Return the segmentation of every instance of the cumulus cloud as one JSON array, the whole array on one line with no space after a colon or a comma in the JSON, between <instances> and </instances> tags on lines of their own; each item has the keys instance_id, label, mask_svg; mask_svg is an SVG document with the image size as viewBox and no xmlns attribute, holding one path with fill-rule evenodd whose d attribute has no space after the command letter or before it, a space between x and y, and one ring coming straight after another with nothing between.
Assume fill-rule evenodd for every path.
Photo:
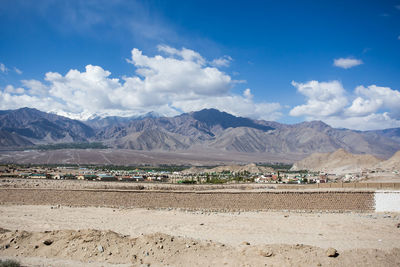
<instances>
[{"instance_id":1,"label":"cumulus cloud","mask_svg":"<svg viewBox=\"0 0 400 267\"><path fill-rule=\"evenodd\" d=\"M295 116L313 116L314 114L318 114L322 116L331 116L336 114L340 112L347 104L347 99L344 95L345 91L341 83L337 81L327 82L310 81L306 83L299 83L292 81L292 85L296 87L299 92L307 97L307 103L303 105L296 106L290 111L290 115Z\"/></svg>"},{"instance_id":2,"label":"cumulus cloud","mask_svg":"<svg viewBox=\"0 0 400 267\"><path fill-rule=\"evenodd\" d=\"M24 106L36 107L45 111L50 111L74 118L87 118L94 115L118 115L126 116L145 113L151 111L164 115L169 116L204 108L215 108L238 115L247 116L258 119L278 119L281 115L281 106L277 103L258 102L254 101L250 89L246 89L242 95L232 93L232 88L241 81L232 80L232 78L195 51L186 48L178 49L161 44L158 48L160 54L153 56L148 56L138 49L134 48L131 53L131 57L127 61L135 67L135 75L118 78L113 78L111 72L99 66L87 65L84 72L72 69L64 75L56 72L47 72L43 81L33 80L21 80L23 87L18 92L12 86L3 91L0 106L10 108L16 108Z\"/></svg>"},{"instance_id":3,"label":"cumulus cloud","mask_svg":"<svg viewBox=\"0 0 400 267\"><path fill-rule=\"evenodd\" d=\"M357 97L367 103L375 113L378 109L385 109L390 111L388 114L396 119L400 119L400 92L392 89L388 87L383 87L372 85L367 87L367 88L363 86L359 86L355 89L355 93L361 97Z\"/></svg>"},{"instance_id":4,"label":"cumulus cloud","mask_svg":"<svg viewBox=\"0 0 400 267\"><path fill-rule=\"evenodd\" d=\"M340 82L336 81L326 82L311 81L306 83L301 83L291 82L297 88L298 92L306 96L307 100L305 104L294 107L289 114L293 116L303 116L308 120L321 120L335 127L341 127L362 130L381 129L385 128L400 127L400 92L387 87L383 87L372 85L367 87L361 86L356 87L352 94L346 94L345 90Z\"/></svg>"},{"instance_id":5,"label":"cumulus cloud","mask_svg":"<svg viewBox=\"0 0 400 267\"><path fill-rule=\"evenodd\" d=\"M337 58L339 59L334 59L334 63L333 64L334 66L342 68L347 69L363 64L362 60L351 58Z\"/></svg>"},{"instance_id":6,"label":"cumulus cloud","mask_svg":"<svg viewBox=\"0 0 400 267\"><path fill-rule=\"evenodd\" d=\"M21 94L25 93L25 89L21 88L22 87L17 88L13 88L15 87L11 85L7 85L4 90L5 93L16 94Z\"/></svg>"},{"instance_id":7,"label":"cumulus cloud","mask_svg":"<svg viewBox=\"0 0 400 267\"><path fill-rule=\"evenodd\" d=\"M36 80L22 80L21 82L28 90L30 94L31 95L42 96L47 95L48 91L48 87L41 82Z\"/></svg>"}]
</instances>

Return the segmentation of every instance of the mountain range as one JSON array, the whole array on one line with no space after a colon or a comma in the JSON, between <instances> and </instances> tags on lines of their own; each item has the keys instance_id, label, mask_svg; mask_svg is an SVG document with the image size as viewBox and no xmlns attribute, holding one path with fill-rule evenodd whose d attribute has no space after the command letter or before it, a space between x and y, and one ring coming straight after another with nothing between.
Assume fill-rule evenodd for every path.
<instances>
[{"instance_id":1,"label":"mountain range","mask_svg":"<svg viewBox=\"0 0 400 267\"><path fill-rule=\"evenodd\" d=\"M40 144L86 142L101 142L111 148L153 151L193 151L200 148L204 150L209 148L214 150L250 153L276 153L280 154L293 153L305 156L315 152L326 153L342 148L352 153L361 154L370 154L383 158L388 158L400 149L400 128L372 131L358 131L346 129L336 129L320 121L305 122L289 125L275 122L238 117L215 109L206 109L194 112L186 113L173 117L160 117L153 113L146 114L145 116L128 118L118 117L97 118L86 121L79 121L29 108L0 111L0 148L7 149L30 147Z\"/></svg>"}]
</instances>

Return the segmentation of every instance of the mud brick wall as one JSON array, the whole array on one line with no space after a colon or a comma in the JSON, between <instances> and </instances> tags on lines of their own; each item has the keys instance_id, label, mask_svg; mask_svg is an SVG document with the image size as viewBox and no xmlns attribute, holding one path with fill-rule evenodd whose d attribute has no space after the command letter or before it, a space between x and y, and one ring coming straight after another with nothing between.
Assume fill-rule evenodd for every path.
<instances>
[{"instance_id":1,"label":"mud brick wall","mask_svg":"<svg viewBox=\"0 0 400 267\"><path fill-rule=\"evenodd\" d=\"M0 203L5 204L50 205L93 206L118 207L163 208L205 209L207 210L240 211L263 210L295 210L318 211L373 211L375 207L374 198L374 192L339 192L333 191L319 192L295 192L291 191L275 192L199 192L127 191L97 190L68 190L34 189L0 189Z\"/></svg>"}]
</instances>

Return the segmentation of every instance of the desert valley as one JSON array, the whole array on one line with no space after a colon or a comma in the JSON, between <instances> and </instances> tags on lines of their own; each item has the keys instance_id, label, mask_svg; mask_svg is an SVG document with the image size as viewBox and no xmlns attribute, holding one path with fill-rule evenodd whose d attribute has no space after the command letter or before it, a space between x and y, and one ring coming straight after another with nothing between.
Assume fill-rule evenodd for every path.
<instances>
[{"instance_id":1,"label":"desert valley","mask_svg":"<svg viewBox=\"0 0 400 267\"><path fill-rule=\"evenodd\" d=\"M400 267L400 0L371 1L349 0L303 1L145 0L0 0L0 267L170 267L349 266Z\"/></svg>"},{"instance_id":2,"label":"desert valley","mask_svg":"<svg viewBox=\"0 0 400 267\"><path fill-rule=\"evenodd\" d=\"M286 125L237 117L215 110L205 110L172 118L147 117L126 119L118 118L81 122L29 109L5 111L0 118L2 135L0 190L1 216L0 254L5 259L16 260L29 266L223 266L267 266L271 265L322 266L354 265L394 266L399 264L400 249L397 245L400 226L399 204L400 188L400 155L396 150L400 145L396 129L389 131L360 132L333 128L320 122Z\"/></svg>"}]
</instances>

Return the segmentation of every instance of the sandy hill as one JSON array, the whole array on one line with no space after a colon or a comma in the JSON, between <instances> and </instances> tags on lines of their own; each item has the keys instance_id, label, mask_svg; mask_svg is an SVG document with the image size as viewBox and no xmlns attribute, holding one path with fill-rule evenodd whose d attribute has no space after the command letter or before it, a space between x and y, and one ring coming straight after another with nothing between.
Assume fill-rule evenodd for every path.
<instances>
[{"instance_id":1,"label":"sandy hill","mask_svg":"<svg viewBox=\"0 0 400 267\"><path fill-rule=\"evenodd\" d=\"M268 167L258 166L256 164L252 163L251 164L245 165L232 165L220 166L210 169L202 169L197 167L193 167L182 172L185 173L214 173L212 172L218 173L226 171L239 173L240 172L244 172L246 171L250 173L265 173L274 172L273 168Z\"/></svg>"},{"instance_id":2,"label":"sandy hill","mask_svg":"<svg viewBox=\"0 0 400 267\"><path fill-rule=\"evenodd\" d=\"M304 159L294 164L291 170L300 170L321 171L329 173L342 174L346 173L359 172L368 169L373 169L378 164L382 162L382 160L368 154L353 154L348 152L343 149L340 149L336 151L331 153L315 153Z\"/></svg>"},{"instance_id":3,"label":"sandy hill","mask_svg":"<svg viewBox=\"0 0 400 267\"><path fill-rule=\"evenodd\" d=\"M379 163L375 166L378 168L382 168L380 169L391 171L395 170L399 171L400 169L400 150L393 155L393 156L387 160Z\"/></svg>"}]
</instances>

